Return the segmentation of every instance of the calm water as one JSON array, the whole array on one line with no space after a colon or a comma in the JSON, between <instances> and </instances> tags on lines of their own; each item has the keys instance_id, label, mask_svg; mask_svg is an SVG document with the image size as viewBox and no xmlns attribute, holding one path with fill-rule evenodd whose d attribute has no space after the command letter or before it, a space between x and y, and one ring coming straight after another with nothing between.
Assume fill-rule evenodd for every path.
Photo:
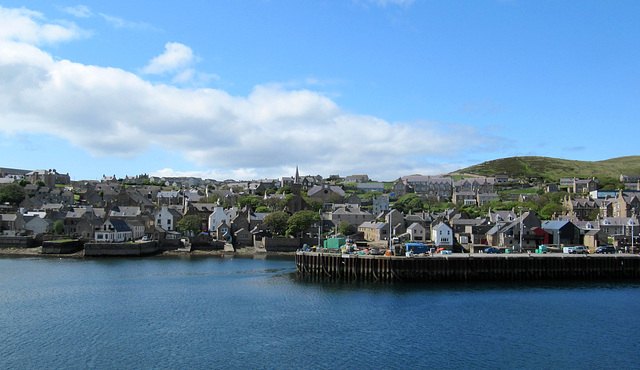
<instances>
[{"instance_id":1,"label":"calm water","mask_svg":"<svg viewBox=\"0 0 640 370\"><path fill-rule=\"evenodd\" d=\"M559 368L639 368L640 352L640 282L429 284L367 284L313 283L296 278L292 259L184 258L106 259L0 258L0 369L119 368L351 368L355 369L380 368Z\"/></svg>"}]
</instances>

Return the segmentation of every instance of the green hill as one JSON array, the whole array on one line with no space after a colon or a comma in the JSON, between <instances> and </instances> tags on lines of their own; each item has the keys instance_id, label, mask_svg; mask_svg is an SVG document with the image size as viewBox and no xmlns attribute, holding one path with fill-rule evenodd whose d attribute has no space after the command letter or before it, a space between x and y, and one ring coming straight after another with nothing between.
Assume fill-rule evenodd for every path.
<instances>
[{"instance_id":1,"label":"green hill","mask_svg":"<svg viewBox=\"0 0 640 370\"><path fill-rule=\"evenodd\" d=\"M608 177L613 178L619 178L620 174L640 174L640 156L632 156L615 158L601 161L585 161L569 160L545 157L529 156L525 157L513 157L489 161L454 172L458 174L471 174L485 176L494 176L498 174L507 174L512 178L539 178L549 182L557 182L561 178L575 177L580 178L589 178L593 177L602 178Z\"/></svg>"}]
</instances>

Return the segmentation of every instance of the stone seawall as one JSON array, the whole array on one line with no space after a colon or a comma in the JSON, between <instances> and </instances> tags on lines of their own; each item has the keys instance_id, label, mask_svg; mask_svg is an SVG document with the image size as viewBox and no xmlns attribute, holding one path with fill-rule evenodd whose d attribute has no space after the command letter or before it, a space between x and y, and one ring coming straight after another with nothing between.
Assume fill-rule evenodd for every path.
<instances>
[{"instance_id":1,"label":"stone seawall","mask_svg":"<svg viewBox=\"0 0 640 370\"><path fill-rule=\"evenodd\" d=\"M151 241L147 242L125 243L86 243L84 246L84 256L137 256L157 253L161 249L156 241Z\"/></svg>"},{"instance_id":2,"label":"stone seawall","mask_svg":"<svg viewBox=\"0 0 640 370\"><path fill-rule=\"evenodd\" d=\"M0 248L33 248L37 246L34 238L30 236L0 236Z\"/></svg>"},{"instance_id":3,"label":"stone seawall","mask_svg":"<svg viewBox=\"0 0 640 370\"><path fill-rule=\"evenodd\" d=\"M294 252L300 249L305 244L310 245L308 246L316 245L318 241L317 238L264 238L264 248L269 252Z\"/></svg>"},{"instance_id":4,"label":"stone seawall","mask_svg":"<svg viewBox=\"0 0 640 370\"><path fill-rule=\"evenodd\" d=\"M84 242L79 240L71 240L69 241L43 241L42 246L42 254L69 254L81 251L84 246Z\"/></svg>"}]
</instances>

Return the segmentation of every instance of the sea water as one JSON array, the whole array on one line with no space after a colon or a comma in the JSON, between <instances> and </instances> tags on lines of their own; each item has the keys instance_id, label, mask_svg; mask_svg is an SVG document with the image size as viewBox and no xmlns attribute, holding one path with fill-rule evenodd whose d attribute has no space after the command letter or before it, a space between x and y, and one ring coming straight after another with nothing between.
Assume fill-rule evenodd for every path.
<instances>
[{"instance_id":1,"label":"sea water","mask_svg":"<svg viewBox=\"0 0 640 370\"><path fill-rule=\"evenodd\" d=\"M181 257L114 259L0 258L0 369L97 369L148 368L192 369L229 368L273 369L290 368L326 369L503 368L557 369L638 368L640 357L640 281L445 283L375 283L315 282L296 276L293 258Z\"/></svg>"}]
</instances>

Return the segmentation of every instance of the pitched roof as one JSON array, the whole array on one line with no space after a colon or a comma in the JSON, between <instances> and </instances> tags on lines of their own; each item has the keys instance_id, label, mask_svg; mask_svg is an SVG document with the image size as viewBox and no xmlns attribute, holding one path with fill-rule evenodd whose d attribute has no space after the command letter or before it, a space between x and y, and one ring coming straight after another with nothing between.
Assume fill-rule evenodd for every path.
<instances>
[{"instance_id":1,"label":"pitched roof","mask_svg":"<svg viewBox=\"0 0 640 370\"><path fill-rule=\"evenodd\" d=\"M116 218L112 218L108 220L117 232L123 232L132 231L129 226L124 219Z\"/></svg>"}]
</instances>

